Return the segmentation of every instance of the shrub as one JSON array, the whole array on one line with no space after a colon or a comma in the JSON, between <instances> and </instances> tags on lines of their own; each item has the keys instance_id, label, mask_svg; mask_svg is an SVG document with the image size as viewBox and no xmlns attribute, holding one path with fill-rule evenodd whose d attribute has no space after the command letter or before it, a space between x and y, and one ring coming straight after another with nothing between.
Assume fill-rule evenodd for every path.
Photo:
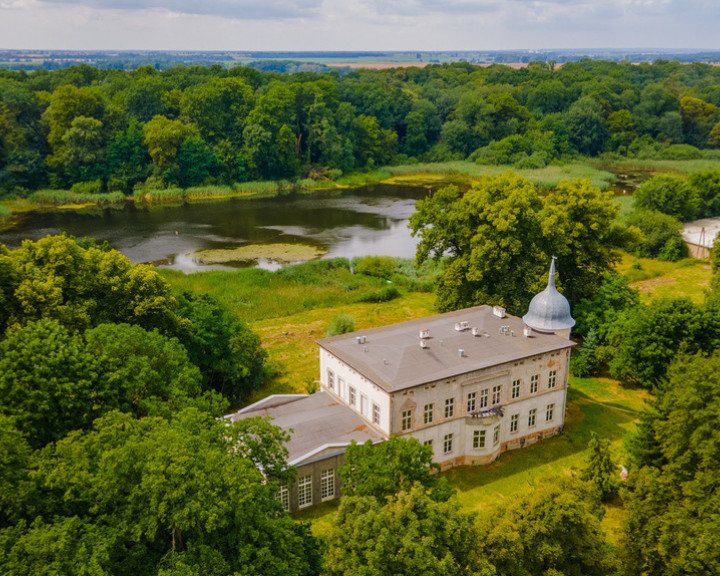
<instances>
[{"instance_id":1,"label":"shrub","mask_svg":"<svg viewBox=\"0 0 720 576\"><path fill-rule=\"evenodd\" d=\"M341 313L334 317L330 323L326 332L326 336L335 336L355 331L355 322L353 317L345 313Z\"/></svg>"},{"instance_id":2,"label":"shrub","mask_svg":"<svg viewBox=\"0 0 720 576\"><path fill-rule=\"evenodd\" d=\"M696 147L686 144L673 144L660 153L660 158L666 160L684 160L699 159L703 157L702 152Z\"/></svg>"},{"instance_id":3,"label":"shrub","mask_svg":"<svg viewBox=\"0 0 720 576\"><path fill-rule=\"evenodd\" d=\"M675 239L670 246L679 246L678 242L684 244L680 232L683 226L681 222L672 216L667 215L654 210L636 210L627 217L626 222L629 226L634 226L642 232L642 236L632 242L628 249L639 256L650 257L658 257L660 253L666 246L671 239ZM671 254L666 251L667 256Z\"/></svg>"},{"instance_id":4,"label":"shrub","mask_svg":"<svg viewBox=\"0 0 720 576\"><path fill-rule=\"evenodd\" d=\"M666 242L658 253L658 259L661 260L674 262L687 257L689 253L686 243L679 236L671 236Z\"/></svg>"},{"instance_id":5,"label":"shrub","mask_svg":"<svg viewBox=\"0 0 720 576\"><path fill-rule=\"evenodd\" d=\"M363 274L379 278L387 279L392 275L394 267L394 260L392 257L384 256L366 256L358 261L355 268L357 273Z\"/></svg>"},{"instance_id":6,"label":"shrub","mask_svg":"<svg viewBox=\"0 0 720 576\"><path fill-rule=\"evenodd\" d=\"M394 286L385 286L379 290L367 293L361 296L358 301L366 303L376 303L387 302L400 297L400 291Z\"/></svg>"},{"instance_id":7,"label":"shrub","mask_svg":"<svg viewBox=\"0 0 720 576\"><path fill-rule=\"evenodd\" d=\"M102 190L102 181L99 179L87 182L80 182L73 184L70 191L76 194L100 194Z\"/></svg>"}]
</instances>

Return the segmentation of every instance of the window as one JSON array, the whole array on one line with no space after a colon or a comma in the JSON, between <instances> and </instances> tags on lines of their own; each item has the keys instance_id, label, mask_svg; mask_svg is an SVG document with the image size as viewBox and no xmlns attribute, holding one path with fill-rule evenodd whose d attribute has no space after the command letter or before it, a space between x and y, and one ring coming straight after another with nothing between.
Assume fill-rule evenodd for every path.
<instances>
[{"instance_id":1,"label":"window","mask_svg":"<svg viewBox=\"0 0 720 576\"><path fill-rule=\"evenodd\" d=\"M500 425L496 425L494 428L493 433L493 445L496 446L499 444L500 432Z\"/></svg>"},{"instance_id":2,"label":"window","mask_svg":"<svg viewBox=\"0 0 720 576\"><path fill-rule=\"evenodd\" d=\"M529 411L528 420L528 427L534 427L536 422L537 409L532 409Z\"/></svg>"},{"instance_id":3,"label":"window","mask_svg":"<svg viewBox=\"0 0 720 576\"><path fill-rule=\"evenodd\" d=\"M334 374L332 370L328 369L327 372L328 388L331 390L335 389L334 388L334 381L335 379Z\"/></svg>"},{"instance_id":4,"label":"window","mask_svg":"<svg viewBox=\"0 0 720 576\"><path fill-rule=\"evenodd\" d=\"M367 414L368 400L367 396L361 393L360 398L360 410L361 414L365 415Z\"/></svg>"},{"instance_id":5,"label":"window","mask_svg":"<svg viewBox=\"0 0 720 576\"><path fill-rule=\"evenodd\" d=\"M352 386L348 386L349 392L349 403L351 406L355 406L356 402L356 391L354 387Z\"/></svg>"},{"instance_id":6,"label":"window","mask_svg":"<svg viewBox=\"0 0 720 576\"><path fill-rule=\"evenodd\" d=\"M501 393L501 386L493 386L492 405L496 405L500 403Z\"/></svg>"},{"instance_id":7,"label":"window","mask_svg":"<svg viewBox=\"0 0 720 576\"><path fill-rule=\"evenodd\" d=\"M486 434L485 430L475 430L473 434L473 448L477 449L485 447L485 440Z\"/></svg>"},{"instance_id":8,"label":"window","mask_svg":"<svg viewBox=\"0 0 720 576\"><path fill-rule=\"evenodd\" d=\"M301 508L312 504L312 475L309 475L298 478L298 506Z\"/></svg>"},{"instance_id":9,"label":"window","mask_svg":"<svg viewBox=\"0 0 720 576\"><path fill-rule=\"evenodd\" d=\"M285 511L289 511L289 488L285 485L281 485L278 492L276 495L276 499L281 502L282 506Z\"/></svg>"},{"instance_id":10,"label":"window","mask_svg":"<svg viewBox=\"0 0 720 576\"><path fill-rule=\"evenodd\" d=\"M546 421L552 421L554 416L554 403L552 403L547 405L546 412Z\"/></svg>"},{"instance_id":11,"label":"window","mask_svg":"<svg viewBox=\"0 0 720 576\"><path fill-rule=\"evenodd\" d=\"M486 408L488 405L488 389L483 389L480 394L480 408Z\"/></svg>"},{"instance_id":12,"label":"window","mask_svg":"<svg viewBox=\"0 0 720 576\"><path fill-rule=\"evenodd\" d=\"M510 425L510 432L513 433L517 432L518 428L518 426L519 414L515 414L511 416Z\"/></svg>"},{"instance_id":13,"label":"window","mask_svg":"<svg viewBox=\"0 0 720 576\"><path fill-rule=\"evenodd\" d=\"M548 388L554 388L556 384L556 371L554 370L549 372L548 381Z\"/></svg>"},{"instance_id":14,"label":"window","mask_svg":"<svg viewBox=\"0 0 720 576\"><path fill-rule=\"evenodd\" d=\"M401 412L401 427L402 431L406 431L411 430L412 424L412 410L406 410Z\"/></svg>"},{"instance_id":15,"label":"window","mask_svg":"<svg viewBox=\"0 0 720 576\"><path fill-rule=\"evenodd\" d=\"M520 395L520 381L521 380L517 379L512 382L512 399L517 399Z\"/></svg>"},{"instance_id":16,"label":"window","mask_svg":"<svg viewBox=\"0 0 720 576\"><path fill-rule=\"evenodd\" d=\"M467 412L470 413L474 412L476 408L476 394L477 393L473 392L467 395Z\"/></svg>"},{"instance_id":17,"label":"window","mask_svg":"<svg viewBox=\"0 0 720 576\"><path fill-rule=\"evenodd\" d=\"M537 392L538 388L539 375L535 375L531 376L530 385L530 393L533 394Z\"/></svg>"},{"instance_id":18,"label":"window","mask_svg":"<svg viewBox=\"0 0 720 576\"><path fill-rule=\"evenodd\" d=\"M444 437L444 454L448 454L452 452L453 450L453 435L451 432L450 434L446 434Z\"/></svg>"},{"instance_id":19,"label":"window","mask_svg":"<svg viewBox=\"0 0 720 576\"><path fill-rule=\"evenodd\" d=\"M345 391L344 380L340 377L339 376L337 380L338 382L338 394L340 397L344 397Z\"/></svg>"},{"instance_id":20,"label":"window","mask_svg":"<svg viewBox=\"0 0 720 576\"><path fill-rule=\"evenodd\" d=\"M373 414L372 419L374 424L380 424L380 408L377 404L373 403L372 407L373 411Z\"/></svg>"},{"instance_id":21,"label":"window","mask_svg":"<svg viewBox=\"0 0 720 576\"><path fill-rule=\"evenodd\" d=\"M433 444L433 440L431 439L424 441L423 444L425 446L430 446L432 449Z\"/></svg>"},{"instance_id":22,"label":"window","mask_svg":"<svg viewBox=\"0 0 720 576\"><path fill-rule=\"evenodd\" d=\"M427 424L431 424L433 421L434 403L429 403L424 406L424 423Z\"/></svg>"},{"instance_id":23,"label":"window","mask_svg":"<svg viewBox=\"0 0 720 576\"><path fill-rule=\"evenodd\" d=\"M333 468L321 471L321 497L322 501L333 498L335 494L335 482L334 469Z\"/></svg>"},{"instance_id":24,"label":"window","mask_svg":"<svg viewBox=\"0 0 720 576\"><path fill-rule=\"evenodd\" d=\"M444 414L446 419L448 418L452 418L454 415L454 398L449 398L445 400L445 410Z\"/></svg>"}]
</instances>

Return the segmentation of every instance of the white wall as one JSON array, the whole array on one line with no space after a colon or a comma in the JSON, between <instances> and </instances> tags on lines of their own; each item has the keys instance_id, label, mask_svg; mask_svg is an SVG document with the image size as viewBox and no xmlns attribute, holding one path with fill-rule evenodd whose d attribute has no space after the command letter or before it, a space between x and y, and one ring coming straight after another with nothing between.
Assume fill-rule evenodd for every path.
<instances>
[{"instance_id":1,"label":"white wall","mask_svg":"<svg viewBox=\"0 0 720 576\"><path fill-rule=\"evenodd\" d=\"M321 387L328 392L341 400L372 424L372 407L373 403L377 404L380 409L380 425L373 424L377 428L386 434L390 435L390 395L323 348L320 348L320 377ZM355 386L356 396L355 406L349 406L349 386ZM328 370L332 370L335 378L334 389L330 389L328 385ZM365 411L361 413L361 394L367 398L367 405ZM344 384L340 391L340 378Z\"/></svg>"}]
</instances>

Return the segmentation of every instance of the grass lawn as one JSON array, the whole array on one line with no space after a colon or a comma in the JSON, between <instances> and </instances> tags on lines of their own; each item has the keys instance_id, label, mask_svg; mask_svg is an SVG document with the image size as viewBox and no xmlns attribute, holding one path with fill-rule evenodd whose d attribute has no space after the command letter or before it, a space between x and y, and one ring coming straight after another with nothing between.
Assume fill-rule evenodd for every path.
<instances>
[{"instance_id":1,"label":"grass lawn","mask_svg":"<svg viewBox=\"0 0 720 576\"><path fill-rule=\"evenodd\" d=\"M616 270L629 278L632 286L640 290L642 300L646 303L653 299L687 297L696 303L702 303L709 286L712 273L708 261L689 258L676 262L667 262L653 259L639 258L625 253Z\"/></svg>"}]
</instances>

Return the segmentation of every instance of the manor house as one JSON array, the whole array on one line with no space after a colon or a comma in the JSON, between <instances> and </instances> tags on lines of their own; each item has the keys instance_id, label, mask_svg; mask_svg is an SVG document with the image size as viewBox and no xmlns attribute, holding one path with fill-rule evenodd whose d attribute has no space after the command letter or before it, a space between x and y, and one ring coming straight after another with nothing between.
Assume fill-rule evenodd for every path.
<instances>
[{"instance_id":1,"label":"manor house","mask_svg":"<svg viewBox=\"0 0 720 576\"><path fill-rule=\"evenodd\" d=\"M433 448L434 460L444 469L460 465L489 464L506 450L520 448L561 432L564 422L570 351L574 343L568 339L573 323L568 302L555 288L555 264L552 260L547 288L533 299L524 318L507 315L502 307L480 306L319 340L320 370L320 391L311 395L276 395L262 400L229 417L233 419L262 415L271 416L275 424L294 431L288 444L289 463L299 469L296 485L283 488L278 496L289 511L339 497L341 488L336 472L349 442L381 441L392 435L413 437Z\"/></svg>"}]
</instances>

